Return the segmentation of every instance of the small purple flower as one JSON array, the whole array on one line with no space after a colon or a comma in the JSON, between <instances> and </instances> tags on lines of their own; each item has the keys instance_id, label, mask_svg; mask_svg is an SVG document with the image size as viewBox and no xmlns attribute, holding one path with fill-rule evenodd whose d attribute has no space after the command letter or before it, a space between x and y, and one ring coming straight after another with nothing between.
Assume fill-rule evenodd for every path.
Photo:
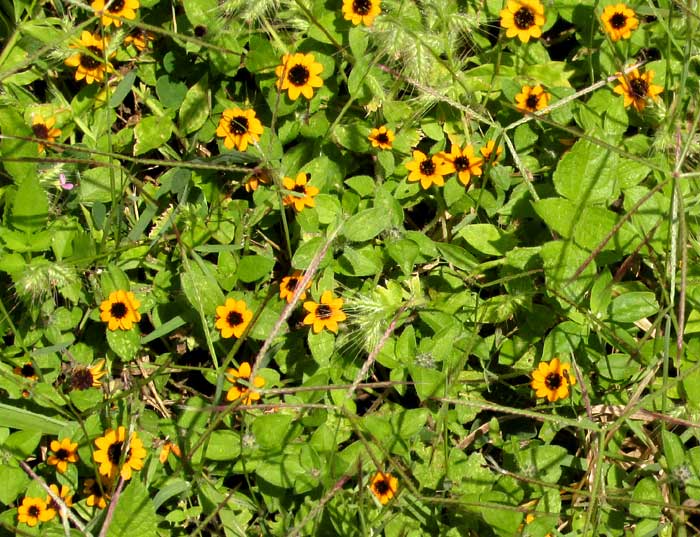
<instances>
[{"instance_id":1,"label":"small purple flower","mask_svg":"<svg viewBox=\"0 0 700 537\"><path fill-rule=\"evenodd\" d=\"M59 176L60 185L62 189L67 190L71 190L74 188L74 184L67 181L65 174L61 173Z\"/></svg>"}]
</instances>

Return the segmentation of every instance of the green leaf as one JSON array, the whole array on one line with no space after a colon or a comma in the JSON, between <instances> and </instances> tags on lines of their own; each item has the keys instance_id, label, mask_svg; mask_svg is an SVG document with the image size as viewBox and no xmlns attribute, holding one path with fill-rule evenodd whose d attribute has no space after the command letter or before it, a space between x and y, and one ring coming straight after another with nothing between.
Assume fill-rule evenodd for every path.
<instances>
[{"instance_id":1,"label":"green leaf","mask_svg":"<svg viewBox=\"0 0 700 537\"><path fill-rule=\"evenodd\" d=\"M596 262L591 260L579 276L569 282L576 272L589 257L588 252L567 241L553 241L544 244L541 251L544 267L547 286L555 297L560 294L574 301L582 300L585 293L596 274Z\"/></svg>"},{"instance_id":2,"label":"green leaf","mask_svg":"<svg viewBox=\"0 0 700 537\"><path fill-rule=\"evenodd\" d=\"M15 162L6 159L15 158L37 158L37 143L11 138L12 136L25 137L34 137L29 125L25 123L21 115L11 106L0 106L0 130L6 138L0 140L0 156L4 157L2 165L9 175L18 183L22 182L26 177L36 177L37 162Z\"/></svg>"},{"instance_id":3,"label":"green leaf","mask_svg":"<svg viewBox=\"0 0 700 537\"><path fill-rule=\"evenodd\" d=\"M501 229L491 224L472 224L466 226L459 231L458 235L463 238L473 248L487 255L499 256L503 255L516 246L517 242L516 238L511 234L503 232Z\"/></svg>"},{"instance_id":4,"label":"green leaf","mask_svg":"<svg viewBox=\"0 0 700 537\"><path fill-rule=\"evenodd\" d=\"M186 134L192 133L203 126L211 111L210 108L210 101L208 98L209 87L208 80L208 75L205 74L198 82L189 89L179 110L178 115L178 122L181 130Z\"/></svg>"},{"instance_id":5,"label":"green leaf","mask_svg":"<svg viewBox=\"0 0 700 537\"><path fill-rule=\"evenodd\" d=\"M343 232L346 238L350 241L361 242L369 240L375 237L390 226L390 222L386 211L380 208L369 208L359 212L348 219L343 228Z\"/></svg>"},{"instance_id":6,"label":"green leaf","mask_svg":"<svg viewBox=\"0 0 700 537\"><path fill-rule=\"evenodd\" d=\"M22 180L17 189L13 202L9 220L10 225L16 229L22 231L29 233L40 230L46 227L48 216L48 200L46 192L40 187L38 176L28 176Z\"/></svg>"},{"instance_id":7,"label":"green leaf","mask_svg":"<svg viewBox=\"0 0 700 537\"><path fill-rule=\"evenodd\" d=\"M421 401L433 397L439 397L444 395L444 382L445 378L443 373L432 369L428 369L423 367L413 365L409 367L409 371L414 382L417 394Z\"/></svg>"},{"instance_id":8,"label":"green leaf","mask_svg":"<svg viewBox=\"0 0 700 537\"><path fill-rule=\"evenodd\" d=\"M124 361L129 361L136 357L141 345L140 334L136 328L129 330L111 330L107 329L107 342L111 350Z\"/></svg>"},{"instance_id":9,"label":"green leaf","mask_svg":"<svg viewBox=\"0 0 700 537\"><path fill-rule=\"evenodd\" d=\"M161 105L167 108L178 108L184 99L187 92L187 86L183 82L176 80L172 80L169 75L166 74L159 77L156 83L156 92L160 101Z\"/></svg>"},{"instance_id":10,"label":"green leaf","mask_svg":"<svg viewBox=\"0 0 700 537\"><path fill-rule=\"evenodd\" d=\"M149 116L142 119L136 126L134 130L135 137L134 156L141 155L159 147L167 142L171 136L173 128L172 122L166 117Z\"/></svg>"},{"instance_id":11,"label":"green leaf","mask_svg":"<svg viewBox=\"0 0 700 537\"><path fill-rule=\"evenodd\" d=\"M618 170L619 158L616 153L585 140L579 140L568 153L562 157L553 176L554 185L558 193L577 204L585 203L592 204L609 204L619 197L620 189Z\"/></svg>"},{"instance_id":12,"label":"green leaf","mask_svg":"<svg viewBox=\"0 0 700 537\"><path fill-rule=\"evenodd\" d=\"M241 439L240 434L234 431L226 430L218 430L212 432L206 446L204 458L216 461L228 461L237 459L240 455L241 451Z\"/></svg>"},{"instance_id":13,"label":"green leaf","mask_svg":"<svg viewBox=\"0 0 700 537\"><path fill-rule=\"evenodd\" d=\"M23 409L0 403L0 422L3 427L9 427L15 429L31 431L36 431L50 435L58 435L69 425L64 421L59 419L36 413Z\"/></svg>"},{"instance_id":14,"label":"green leaf","mask_svg":"<svg viewBox=\"0 0 700 537\"><path fill-rule=\"evenodd\" d=\"M157 510L166 502L171 498L181 495L191 490L192 486L190 482L184 480L179 478L173 478L168 480L164 486L160 486L156 494L153 499L154 509Z\"/></svg>"},{"instance_id":15,"label":"green leaf","mask_svg":"<svg viewBox=\"0 0 700 537\"><path fill-rule=\"evenodd\" d=\"M0 483L2 483L2 487L0 487L0 504L8 505L14 501L21 493L25 491L31 480L22 469L4 464L0 466Z\"/></svg>"},{"instance_id":16,"label":"green leaf","mask_svg":"<svg viewBox=\"0 0 700 537\"><path fill-rule=\"evenodd\" d=\"M337 261L337 270L347 275L362 276L367 276L379 273L383 267L383 258L380 248L375 248L371 244L359 249L346 248L344 253Z\"/></svg>"},{"instance_id":17,"label":"green leaf","mask_svg":"<svg viewBox=\"0 0 700 537\"><path fill-rule=\"evenodd\" d=\"M400 240L389 242L386 247L388 254L397 264L405 275L410 275L416 260L420 252L417 244L409 239L398 239Z\"/></svg>"},{"instance_id":18,"label":"green leaf","mask_svg":"<svg viewBox=\"0 0 700 537\"><path fill-rule=\"evenodd\" d=\"M312 330L309 330L308 337L308 345L314 360L320 365L327 365L331 356L332 356L335 345L335 336L329 331L325 329L315 335Z\"/></svg>"},{"instance_id":19,"label":"green leaf","mask_svg":"<svg viewBox=\"0 0 700 537\"><path fill-rule=\"evenodd\" d=\"M107 533L107 537L122 537L126 535L133 537L154 537L158 536L157 529L158 519L156 515L154 506L145 487L139 479L132 479L123 491L114 512L113 518Z\"/></svg>"},{"instance_id":20,"label":"green leaf","mask_svg":"<svg viewBox=\"0 0 700 537\"><path fill-rule=\"evenodd\" d=\"M136 70L132 70L127 72L124 77L111 95L109 103L109 108L115 108L120 105L131 90L136 77Z\"/></svg>"},{"instance_id":21,"label":"green leaf","mask_svg":"<svg viewBox=\"0 0 700 537\"><path fill-rule=\"evenodd\" d=\"M41 432L26 430L12 433L4 443L3 447L21 459L25 459L35 451L41 440L42 435Z\"/></svg>"},{"instance_id":22,"label":"green leaf","mask_svg":"<svg viewBox=\"0 0 700 537\"><path fill-rule=\"evenodd\" d=\"M292 430L293 422L294 417L284 414L269 414L258 417L253 423L252 430L257 444L262 450L271 451L281 451L289 441L294 434Z\"/></svg>"},{"instance_id":23,"label":"green leaf","mask_svg":"<svg viewBox=\"0 0 700 537\"><path fill-rule=\"evenodd\" d=\"M617 322L634 322L646 317L655 315L659 309L659 305L653 292L629 292L621 295L613 299L610 305L610 318Z\"/></svg>"},{"instance_id":24,"label":"green leaf","mask_svg":"<svg viewBox=\"0 0 700 537\"><path fill-rule=\"evenodd\" d=\"M463 270L472 270L478 263L475 257L465 249L457 245L449 243L435 243L441 256L449 263Z\"/></svg>"},{"instance_id":25,"label":"green leaf","mask_svg":"<svg viewBox=\"0 0 700 537\"><path fill-rule=\"evenodd\" d=\"M206 315L213 316L217 306L224 304L224 296L208 264L203 261L201 266L197 263L192 262L188 263L188 271L181 273L181 282L182 288L188 300L196 310L201 311Z\"/></svg>"},{"instance_id":26,"label":"green leaf","mask_svg":"<svg viewBox=\"0 0 700 537\"><path fill-rule=\"evenodd\" d=\"M249 255L241 257L238 267L237 273L240 280L246 283L254 282L262 279L269 275L276 261L272 258L259 255Z\"/></svg>"},{"instance_id":27,"label":"green leaf","mask_svg":"<svg viewBox=\"0 0 700 537\"><path fill-rule=\"evenodd\" d=\"M645 518L653 518L658 519L661 515L661 505L650 505L643 503L636 503L642 501L647 501L656 502L661 504L664 502L659 482L652 477L646 477L639 481L636 485L632 494L632 502L629 507L630 514L636 517Z\"/></svg>"},{"instance_id":28,"label":"green leaf","mask_svg":"<svg viewBox=\"0 0 700 537\"><path fill-rule=\"evenodd\" d=\"M118 197L128 179L126 172L121 168L97 167L88 170L81 174L80 187L78 191L78 197L79 201L84 203L95 202L101 202L106 203L112 201L113 197Z\"/></svg>"},{"instance_id":29,"label":"green leaf","mask_svg":"<svg viewBox=\"0 0 700 537\"><path fill-rule=\"evenodd\" d=\"M685 460L685 451L683 443L679 437L673 433L662 428L661 435L664 455L665 455L670 470L674 470L684 464Z\"/></svg>"}]
</instances>

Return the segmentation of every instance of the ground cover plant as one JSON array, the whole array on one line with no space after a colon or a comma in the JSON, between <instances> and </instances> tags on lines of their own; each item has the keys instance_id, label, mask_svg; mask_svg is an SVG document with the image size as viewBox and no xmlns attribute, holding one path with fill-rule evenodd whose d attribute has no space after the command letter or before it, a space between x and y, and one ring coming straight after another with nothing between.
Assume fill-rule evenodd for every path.
<instances>
[{"instance_id":1,"label":"ground cover plant","mask_svg":"<svg viewBox=\"0 0 700 537\"><path fill-rule=\"evenodd\" d=\"M182 536L186 535L265 536L683 536L700 534L700 314L698 137L698 10L693 2L354 0L113 0L32 2L8 0L0 4L0 333L0 535Z\"/></svg>"}]
</instances>

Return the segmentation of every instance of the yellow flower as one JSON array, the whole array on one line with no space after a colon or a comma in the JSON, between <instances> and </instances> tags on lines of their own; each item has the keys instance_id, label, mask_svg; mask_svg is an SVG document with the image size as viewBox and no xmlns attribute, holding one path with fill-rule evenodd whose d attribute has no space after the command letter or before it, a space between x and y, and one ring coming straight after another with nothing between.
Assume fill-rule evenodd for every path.
<instances>
[{"instance_id":1,"label":"yellow flower","mask_svg":"<svg viewBox=\"0 0 700 537\"><path fill-rule=\"evenodd\" d=\"M94 440L98 450L93 453L94 462L100 463L98 472L110 480L114 479L118 473L125 480L131 479L133 470L141 470L143 466L143 461L147 454L142 442L136 432L132 432L129 439L128 451L124 457L123 464L120 470L119 466L122 462L123 449L126 443L126 430L125 426L119 426L116 431L112 429L106 429L105 435Z\"/></svg>"},{"instance_id":2,"label":"yellow flower","mask_svg":"<svg viewBox=\"0 0 700 537\"><path fill-rule=\"evenodd\" d=\"M119 28L122 24L122 20L114 17L119 17L130 20L134 20L137 16L135 11L140 5L139 0L114 0L105 2L105 0L93 0L91 6L101 17L102 24L106 27L112 24ZM114 16L112 17L108 16L108 14Z\"/></svg>"},{"instance_id":3,"label":"yellow flower","mask_svg":"<svg viewBox=\"0 0 700 537\"><path fill-rule=\"evenodd\" d=\"M646 107L646 98L650 98L655 102L659 100L658 95L663 92L663 87L652 83L655 73L652 69L640 75L638 68L634 70L626 75L619 75L617 79L620 84L614 88L614 92L624 96L624 107L632 105L639 113Z\"/></svg>"},{"instance_id":4,"label":"yellow flower","mask_svg":"<svg viewBox=\"0 0 700 537\"><path fill-rule=\"evenodd\" d=\"M30 361L21 367L18 366L13 369L14 373L23 377L29 380L35 381L38 380L38 376L36 370L34 366Z\"/></svg>"},{"instance_id":5,"label":"yellow flower","mask_svg":"<svg viewBox=\"0 0 700 537\"><path fill-rule=\"evenodd\" d=\"M260 393L250 389L250 387L239 382L240 378L246 381L250 384L251 368L249 362L242 362L238 370L231 368L227 369L226 374L227 380L234 385L228 391L226 397L226 401L235 401L242 399L240 404L248 405L260 399ZM252 387L257 388L262 388L265 384L265 379L259 376L255 376L252 383Z\"/></svg>"},{"instance_id":6,"label":"yellow flower","mask_svg":"<svg viewBox=\"0 0 700 537\"><path fill-rule=\"evenodd\" d=\"M87 367L81 366L74 367L70 376L70 385L72 389L81 390L85 390L91 387L100 388L102 384L100 380L107 372L102 370L106 360L102 359L95 364Z\"/></svg>"},{"instance_id":7,"label":"yellow flower","mask_svg":"<svg viewBox=\"0 0 700 537\"><path fill-rule=\"evenodd\" d=\"M88 495L86 503L91 507L95 506L101 509L105 508L110 497L108 492L111 487L111 482L103 477L101 477L101 485L94 479L90 478L85 480L83 492Z\"/></svg>"},{"instance_id":8,"label":"yellow flower","mask_svg":"<svg viewBox=\"0 0 700 537\"><path fill-rule=\"evenodd\" d=\"M268 174L266 170L258 170L250 176L248 178L244 183L244 187L247 192L252 192L257 190L260 185L267 185L271 183L271 179Z\"/></svg>"},{"instance_id":9,"label":"yellow flower","mask_svg":"<svg viewBox=\"0 0 700 537\"><path fill-rule=\"evenodd\" d=\"M306 207L315 207L314 197L320 192L318 188L307 184L311 177L310 173L300 172L294 180L289 177L284 177L282 183L283 188L291 192L282 199L285 206L293 205L296 212L301 212Z\"/></svg>"},{"instance_id":10,"label":"yellow flower","mask_svg":"<svg viewBox=\"0 0 700 537\"><path fill-rule=\"evenodd\" d=\"M439 155L429 156L418 150L414 150L412 154L413 159L406 164L406 168L410 171L408 178L408 182L415 182L420 181L422 188L427 190L433 184L440 186L444 185L444 176L450 173L449 166Z\"/></svg>"},{"instance_id":11,"label":"yellow flower","mask_svg":"<svg viewBox=\"0 0 700 537\"><path fill-rule=\"evenodd\" d=\"M626 6L623 2L615 5L609 5L604 8L601 18L605 30L610 37L612 41L616 42L621 39L629 39L631 36L631 32L639 26L639 22L634 11Z\"/></svg>"},{"instance_id":12,"label":"yellow flower","mask_svg":"<svg viewBox=\"0 0 700 537\"><path fill-rule=\"evenodd\" d=\"M228 149L232 149L236 147L238 151L242 152L246 151L249 143L257 143L263 132L263 127L261 123L257 118L254 110L250 109L245 110L235 107L236 108L227 109L223 112L216 130L217 136L224 137L224 146Z\"/></svg>"},{"instance_id":13,"label":"yellow flower","mask_svg":"<svg viewBox=\"0 0 700 537\"><path fill-rule=\"evenodd\" d=\"M104 78L104 74L106 70L112 71L111 63L105 62L103 53L108 44L108 38L103 38L98 34L92 34L87 31L83 31L80 40L76 43L69 46L72 48L80 48L84 50L73 55L65 60L65 64L71 67L77 67L74 79L78 81L84 79L89 85L95 81L101 82Z\"/></svg>"},{"instance_id":14,"label":"yellow flower","mask_svg":"<svg viewBox=\"0 0 700 537\"><path fill-rule=\"evenodd\" d=\"M62 500L66 507L72 507L73 504L72 499L72 495L70 494L70 490L66 485L62 485L60 491L57 485L51 483L50 487L51 491ZM57 512L60 512L61 509L59 505L51 496L47 495L46 501L48 509L52 509Z\"/></svg>"},{"instance_id":15,"label":"yellow flower","mask_svg":"<svg viewBox=\"0 0 700 537\"><path fill-rule=\"evenodd\" d=\"M392 149L392 145L395 138L394 133L392 130L386 128L386 125L381 127L372 129L368 137L373 147L377 147L383 150L388 150Z\"/></svg>"},{"instance_id":16,"label":"yellow flower","mask_svg":"<svg viewBox=\"0 0 700 537\"><path fill-rule=\"evenodd\" d=\"M181 457L181 451L179 446L175 443L169 440L165 440L162 445L161 450L159 456L159 461L163 464L167 461L168 457L171 452L177 457Z\"/></svg>"},{"instance_id":17,"label":"yellow flower","mask_svg":"<svg viewBox=\"0 0 700 537\"><path fill-rule=\"evenodd\" d=\"M133 44L136 49L141 52L147 49L150 42L155 40L155 35L151 32L145 30L141 28L135 27L124 39L124 44L126 45Z\"/></svg>"},{"instance_id":18,"label":"yellow flower","mask_svg":"<svg viewBox=\"0 0 700 537\"><path fill-rule=\"evenodd\" d=\"M483 158L474 156L474 147L470 144L461 149L456 145L452 145L450 153L441 152L439 155L448 165L449 173L457 173L459 181L466 186L469 185L472 175L477 176L482 176L482 171L481 167L483 163Z\"/></svg>"},{"instance_id":19,"label":"yellow flower","mask_svg":"<svg viewBox=\"0 0 700 537\"><path fill-rule=\"evenodd\" d=\"M551 403L569 396L569 386L573 386L576 382L575 378L570 373L570 364L561 364L558 358L554 358L551 362L540 362L539 366L532 374L531 386L536 392L536 397L546 397Z\"/></svg>"},{"instance_id":20,"label":"yellow flower","mask_svg":"<svg viewBox=\"0 0 700 537\"><path fill-rule=\"evenodd\" d=\"M545 108L548 104L551 97L550 93L545 92L541 85L538 85L531 87L527 85L522 86L521 93L517 94L515 98L517 109L523 112L534 112Z\"/></svg>"},{"instance_id":21,"label":"yellow flower","mask_svg":"<svg viewBox=\"0 0 700 537\"><path fill-rule=\"evenodd\" d=\"M237 301L229 297L224 305L216 307L216 318L215 327L221 331L221 338L230 338L233 336L240 338L250 322L253 316L252 311L248 310L245 301L241 300Z\"/></svg>"},{"instance_id":22,"label":"yellow flower","mask_svg":"<svg viewBox=\"0 0 700 537\"><path fill-rule=\"evenodd\" d=\"M32 117L32 131L35 138L41 139L47 142L55 142L56 138L61 135L61 130L54 127L56 121L54 117L50 117L45 120L41 115L37 114ZM38 151L41 152L45 149L45 145L42 143L38 143Z\"/></svg>"},{"instance_id":23,"label":"yellow flower","mask_svg":"<svg viewBox=\"0 0 700 537\"><path fill-rule=\"evenodd\" d=\"M539 0L507 0L505 9L500 10L500 25L507 30L505 35L509 38L517 36L522 42L527 43L531 37L536 38L540 37L542 33L542 28L545 22L544 11L544 7Z\"/></svg>"},{"instance_id":24,"label":"yellow flower","mask_svg":"<svg viewBox=\"0 0 700 537\"><path fill-rule=\"evenodd\" d=\"M287 303L291 303L295 291L300 282L303 277L302 271L296 271L291 275L283 278L280 284L280 299L286 299ZM311 285L311 280L306 284L306 289L300 294L299 299L304 300L307 295L306 291Z\"/></svg>"},{"instance_id":25,"label":"yellow flower","mask_svg":"<svg viewBox=\"0 0 700 537\"><path fill-rule=\"evenodd\" d=\"M361 23L368 27L371 26L375 18L381 13L380 0L343 0L342 11L344 18L351 21L353 25L358 25Z\"/></svg>"},{"instance_id":26,"label":"yellow flower","mask_svg":"<svg viewBox=\"0 0 700 537\"><path fill-rule=\"evenodd\" d=\"M302 323L306 325L312 325L313 333L319 333L324 327L334 333L338 332L338 323L347 319L346 314L342 311L343 299L341 298L334 299L332 291L327 290L322 295L320 303L310 301L304 302L303 307L308 313Z\"/></svg>"},{"instance_id":27,"label":"yellow flower","mask_svg":"<svg viewBox=\"0 0 700 537\"><path fill-rule=\"evenodd\" d=\"M370 488L372 492L381 504L384 505L388 503L395 495L398 489L398 480L389 473L377 472L372 479L370 484Z\"/></svg>"},{"instance_id":28,"label":"yellow flower","mask_svg":"<svg viewBox=\"0 0 700 537\"><path fill-rule=\"evenodd\" d=\"M108 323L109 330L114 331L119 329L124 330L130 330L133 324L140 322L141 316L138 310L141 304L130 291L119 290L110 293L108 299L103 301L100 306L101 313L100 317L102 321Z\"/></svg>"},{"instance_id":29,"label":"yellow flower","mask_svg":"<svg viewBox=\"0 0 700 537\"><path fill-rule=\"evenodd\" d=\"M21 504L18 509L18 521L32 527L36 526L40 522L45 522L53 519L56 515L56 511L48 507L45 500L41 498L28 497L24 497Z\"/></svg>"},{"instance_id":30,"label":"yellow flower","mask_svg":"<svg viewBox=\"0 0 700 537\"><path fill-rule=\"evenodd\" d=\"M54 453L47 458L47 462L49 465L56 466L57 471L62 474L66 471L69 463L75 463L78 461L77 450L78 443L71 442L71 438L65 438L59 442L56 440L52 440L50 444L50 449Z\"/></svg>"},{"instance_id":31,"label":"yellow flower","mask_svg":"<svg viewBox=\"0 0 700 537\"><path fill-rule=\"evenodd\" d=\"M320 63L316 62L313 54L296 53L292 55L286 54L283 56L281 65L276 67L275 72L278 79L276 83L277 88L283 91L287 90L290 100L296 100L300 94L309 99L313 98L314 88L319 88L323 86L323 81L318 75L323 71L323 67Z\"/></svg>"},{"instance_id":32,"label":"yellow flower","mask_svg":"<svg viewBox=\"0 0 700 537\"><path fill-rule=\"evenodd\" d=\"M492 162L498 161L504 149L500 145L496 148L495 144L495 140L488 140L486 146L481 148L480 151L486 162L488 162L491 160L491 156L494 152L494 148L496 155Z\"/></svg>"}]
</instances>

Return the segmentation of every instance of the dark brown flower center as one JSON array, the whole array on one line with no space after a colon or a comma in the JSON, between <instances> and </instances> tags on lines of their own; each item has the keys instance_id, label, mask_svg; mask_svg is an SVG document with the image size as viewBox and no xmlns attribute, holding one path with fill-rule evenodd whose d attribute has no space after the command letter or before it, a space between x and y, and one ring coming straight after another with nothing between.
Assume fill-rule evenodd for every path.
<instances>
[{"instance_id":1,"label":"dark brown flower center","mask_svg":"<svg viewBox=\"0 0 700 537\"><path fill-rule=\"evenodd\" d=\"M107 451L108 453L108 458L111 463L117 465L120 461L122 452L123 442L115 442L110 445Z\"/></svg>"},{"instance_id":2,"label":"dark brown flower center","mask_svg":"<svg viewBox=\"0 0 700 537\"><path fill-rule=\"evenodd\" d=\"M249 125L248 118L244 116L235 116L230 122L229 128L231 132L235 135L242 135L248 132Z\"/></svg>"},{"instance_id":3,"label":"dark brown flower center","mask_svg":"<svg viewBox=\"0 0 700 537\"><path fill-rule=\"evenodd\" d=\"M21 369L21 374L23 377L30 378L36 376L36 372L35 369L32 364L25 364Z\"/></svg>"},{"instance_id":4,"label":"dark brown flower center","mask_svg":"<svg viewBox=\"0 0 700 537\"><path fill-rule=\"evenodd\" d=\"M295 86L304 86L308 81L310 77L310 73L308 68L301 64L296 64L290 69L289 69L287 77L290 82Z\"/></svg>"},{"instance_id":5,"label":"dark brown flower center","mask_svg":"<svg viewBox=\"0 0 700 537\"><path fill-rule=\"evenodd\" d=\"M306 193L306 190L305 185L295 185L293 189L291 190L297 193L304 194Z\"/></svg>"},{"instance_id":6,"label":"dark brown flower center","mask_svg":"<svg viewBox=\"0 0 700 537\"><path fill-rule=\"evenodd\" d=\"M525 102L526 108L530 110L537 110L537 106L539 102L539 97L538 95L534 95L530 94L527 98Z\"/></svg>"},{"instance_id":7,"label":"dark brown flower center","mask_svg":"<svg viewBox=\"0 0 700 537\"><path fill-rule=\"evenodd\" d=\"M374 487L377 493L381 495L385 495L388 491L389 493L390 488L389 484L386 479L383 479L376 482L375 481Z\"/></svg>"},{"instance_id":8,"label":"dark brown flower center","mask_svg":"<svg viewBox=\"0 0 700 537\"><path fill-rule=\"evenodd\" d=\"M27 512L28 512L29 516L34 518L38 518L41 513L41 511L39 507L35 505L31 505L33 506L30 506Z\"/></svg>"},{"instance_id":9,"label":"dark brown flower center","mask_svg":"<svg viewBox=\"0 0 700 537\"><path fill-rule=\"evenodd\" d=\"M436 170L436 166L431 157L421 162L419 166L419 169L422 175L426 176L430 176L434 174Z\"/></svg>"},{"instance_id":10,"label":"dark brown flower center","mask_svg":"<svg viewBox=\"0 0 700 537\"><path fill-rule=\"evenodd\" d=\"M455 169L459 172L469 170L470 166L470 162L468 157L464 156L460 156L455 158L453 162Z\"/></svg>"},{"instance_id":11,"label":"dark brown flower center","mask_svg":"<svg viewBox=\"0 0 700 537\"><path fill-rule=\"evenodd\" d=\"M372 4L371 0L353 0L353 12L358 15L364 16L368 14L371 10Z\"/></svg>"},{"instance_id":12,"label":"dark brown flower center","mask_svg":"<svg viewBox=\"0 0 700 537\"><path fill-rule=\"evenodd\" d=\"M127 315L128 309L126 305L122 302L114 302L110 308L110 312L111 316L117 319L122 319Z\"/></svg>"},{"instance_id":13,"label":"dark brown flower center","mask_svg":"<svg viewBox=\"0 0 700 537\"><path fill-rule=\"evenodd\" d=\"M60 448L60 449L56 451L55 457L60 460L63 461L67 461L69 457L70 453L69 451L63 448Z\"/></svg>"},{"instance_id":14,"label":"dark brown flower center","mask_svg":"<svg viewBox=\"0 0 700 537\"><path fill-rule=\"evenodd\" d=\"M546 387L551 390L555 390L559 388L562 384L562 376L558 373L554 372L550 372L545 378L544 382Z\"/></svg>"},{"instance_id":15,"label":"dark brown flower center","mask_svg":"<svg viewBox=\"0 0 700 537\"><path fill-rule=\"evenodd\" d=\"M80 54L80 64L83 68L87 69L92 70L96 69L101 63L98 58L102 57L102 50L98 47L93 45L86 48L92 54Z\"/></svg>"},{"instance_id":16,"label":"dark brown flower center","mask_svg":"<svg viewBox=\"0 0 700 537\"><path fill-rule=\"evenodd\" d=\"M634 78L629 81L630 92L631 96L635 99L642 99L647 96L648 92L648 85L647 81L641 78Z\"/></svg>"},{"instance_id":17,"label":"dark brown flower center","mask_svg":"<svg viewBox=\"0 0 700 537\"><path fill-rule=\"evenodd\" d=\"M515 25L521 30L527 30L535 24L535 15L531 8L527 7L521 7L514 15L513 17Z\"/></svg>"},{"instance_id":18,"label":"dark brown flower center","mask_svg":"<svg viewBox=\"0 0 700 537\"><path fill-rule=\"evenodd\" d=\"M70 380L71 388L79 390L84 390L93 386L94 378L90 370L86 368L76 368L73 372Z\"/></svg>"},{"instance_id":19,"label":"dark brown flower center","mask_svg":"<svg viewBox=\"0 0 700 537\"><path fill-rule=\"evenodd\" d=\"M243 317L240 312L234 311L230 311L225 319L230 327L234 327L240 325L243 321Z\"/></svg>"},{"instance_id":20,"label":"dark brown flower center","mask_svg":"<svg viewBox=\"0 0 700 537\"><path fill-rule=\"evenodd\" d=\"M627 18L624 14L617 12L608 20L610 24L615 30L620 30L626 26Z\"/></svg>"},{"instance_id":21,"label":"dark brown flower center","mask_svg":"<svg viewBox=\"0 0 700 537\"><path fill-rule=\"evenodd\" d=\"M40 123L32 125L32 130L36 138L47 139L49 136L49 130L46 124Z\"/></svg>"},{"instance_id":22,"label":"dark brown flower center","mask_svg":"<svg viewBox=\"0 0 700 537\"><path fill-rule=\"evenodd\" d=\"M124 7L125 3L125 0L114 0L111 4L107 9L107 11L113 14L119 14Z\"/></svg>"},{"instance_id":23,"label":"dark brown flower center","mask_svg":"<svg viewBox=\"0 0 700 537\"><path fill-rule=\"evenodd\" d=\"M332 311L331 307L325 304L320 304L316 309L315 313L317 318L322 319L327 319L331 317L332 313Z\"/></svg>"},{"instance_id":24,"label":"dark brown flower center","mask_svg":"<svg viewBox=\"0 0 700 537\"><path fill-rule=\"evenodd\" d=\"M380 133L376 135L375 139L378 143L383 144L390 144L389 139L386 133Z\"/></svg>"},{"instance_id":25,"label":"dark brown flower center","mask_svg":"<svg viewBox=\"0 0 700 537\"><path fill-rule=\"evenodd\" d=\"M291 277L288 281L286 285L286 289L291 292L295 291L299 281L297 278Z\"/></svg>"}]
</instances>

